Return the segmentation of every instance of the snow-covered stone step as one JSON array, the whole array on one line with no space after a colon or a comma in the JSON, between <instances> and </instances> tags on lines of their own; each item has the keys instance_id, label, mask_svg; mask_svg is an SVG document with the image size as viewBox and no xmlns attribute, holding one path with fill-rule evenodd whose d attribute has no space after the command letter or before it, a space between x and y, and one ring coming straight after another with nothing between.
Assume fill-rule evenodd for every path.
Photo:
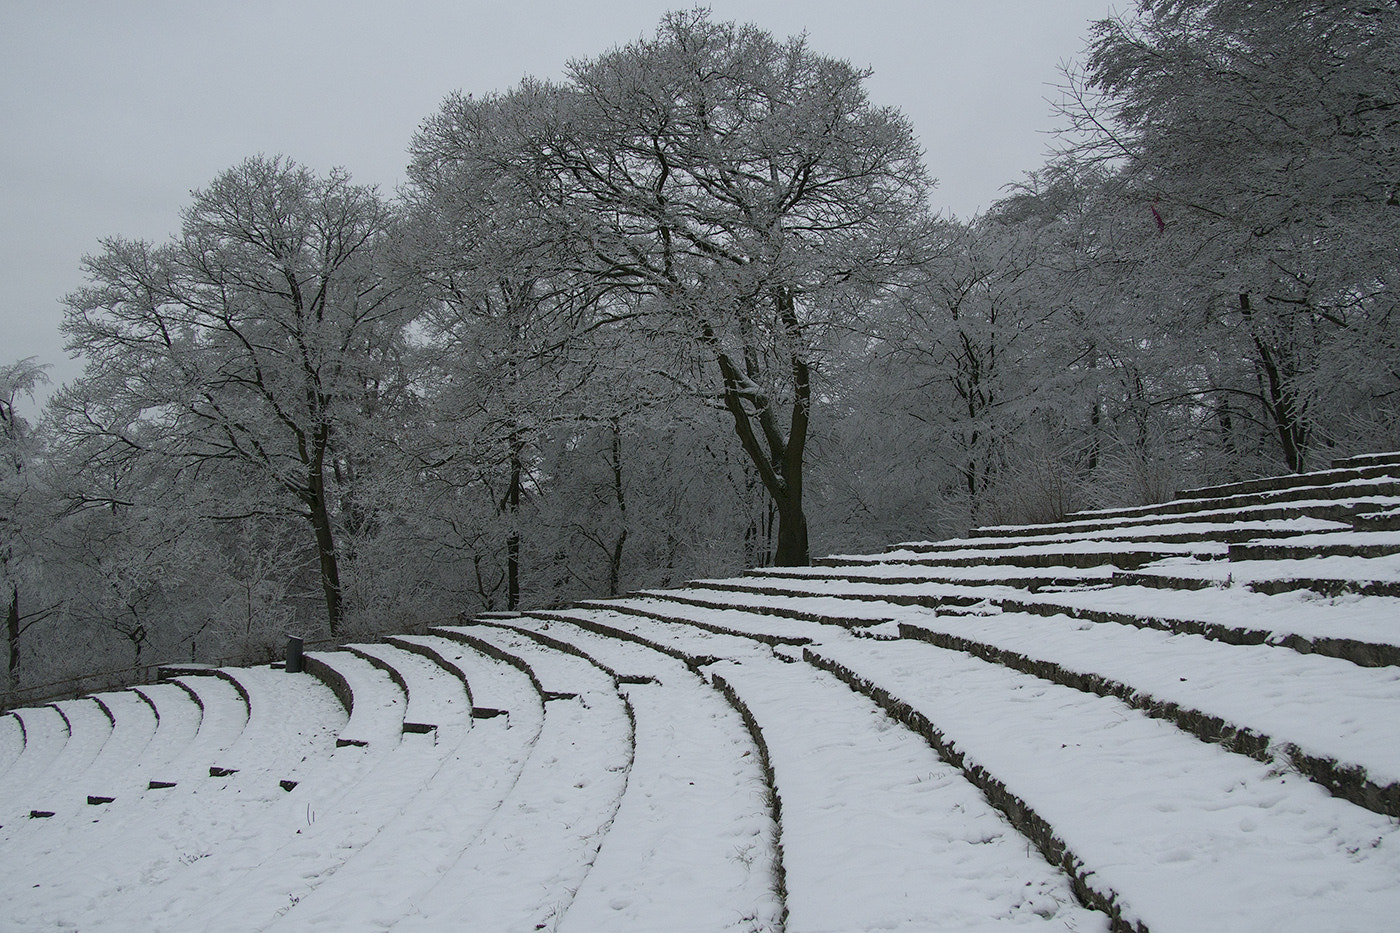
<instances>
[{"instance_id":1,"label":"snow-covered stone step","mask_svg":"<svg viewBox=\"0 0 1400 933\"><path fill-rule=\"evenodd\" d=\"M743 916L757 929L775 929L781 910L776 859L776 823L765 802L767 785L742 719L727 701L679 659L639 643L598 634L551 616L527 615L513 623L544 638L567 643L615 673L634 713L636 752L621 805L594 864L558 929L562 931L669 931L701 933L728 928Z\"/></svg>"},{"instance_id":2,"label":"snow-covered stone step","mask_svg":"<svg viewBox=\"0 0 1400 933\"><path fill-rule=\"evenodd\" d=\"M371 814L354 800L323 812L330 814L301 829L297 846L263 862L252 893L246 883L230 887L224 917L266 916L273 929L384 930L415 909L420 897L446 874L498 813L531 757L544 722L544 701L529 677L518 668L486 656L461 643L435 635L406 635L395 639L428 647L462 672L484 717L437 729L437 748L443 751L437 768L422 786L400 800L397 813L374 824ZM403 752L430 740L432 736L408 735L384 764L390 768Z\"/></svg>"},{"instance_id":3,"label":"snow-covered stone step","mask_svg":"<svg viewBox=\"0 0 1400 933\"><path fill-rule=\"evenodd\" d=\"M189 913L190 905L176 901L155 918L176 928L202 917L221 917L214 925L237 925L257 916L259 925L273 921L296 899L313 890L307 879L334 876L348 859L383 832L393 832L409 807L442 772L454 755L462 754L471 733L470 707L460 680L417 655L393 647L377 645L361 651L374 654L384 666L374 669L419 692L421 702L431 702L437 690L443 705L432 729L409 730L395 743L373 739L365 745L327 743L327 753L279 774L291 774L282 794L275 794L267 809L281 818L267 821L263 831L240 840L240 845L190 869L203 896L198 915ZM360 706L372 702L374 696L357 683L355 701ZM366 661L358 652L347 652L357 660ZM355 672L345 678L354 685ZM303 809L310 817L298 819ZM318 684L318 692L330 694Z\"/></svg>"},{"instance_id":4,"label":"snow-covered stone step","mask_svg":"<svg viewBox=\"0 0 1400 933\"><path fill-rule=\"evenodd\" d=\"M1359 500L1400 496L1400 481L1387 475L1354 480L1332 484L1316 483L1286 488L1199 498L1179 499L1148 505L1111 509L1079 511L1066 517L1069 521L1140 517L1146 515L1175 515L1206 510L1218 511L1295 502L1331 501L1346 504Z\"/></svg>"},{"instance_id":5,"label":"snow-covered stone step","mask_svg":"<svg viewBox=\"0 0 1400 933\"><path fill-rule=\"evenodd\" d=\"M1355 515L1392 507L1399 501L1394 494L1380 495L1359 495L1341 500L1321 498L1304 498L1280 502L1202 508L1190 511L1155 511L1153 506L1145 506L1127 514L1118 514L1112 511L1075 513L1058 522L984 526L972 529L968 534L968 538L1032 536L1051 534L1085 534L1100 531L1147 528L1155 525L1206 522L1219 524L1240 521L1273 521L1303 519L1318 519L1349 524Z\"/></svg>"},{"instance_id":6,"label":"snow-covered stone step","mask_svg":"<svg viewBox=\"0 0 1400 933\"><path fill-rule=\"evenodd\" d=\"M168 760L144 762L136 778L147 780L146 792L121 795L109 805L93 808L90 819L20 821L26 859L9 864L0 875L0 903L6 903L9 915L30 928L100 928L122 900L137 904L142 916L151 890L211 854L218 842L227 836L230 821L246 829L246 819L221 820L230 795L221 793L225 781L209 778L210 764L239 738L248 720L243 698L228 681L212 676L182 676L169 683L141 688L159 699L161 710L180 710L169 690L178 690L189 699L183 702L199 711L197 718L166 712L169 723L198 727L181 733L186 741L172 743ZM0 834L0 846L19 845L7 826Z\"/></svg>"},{"instance_id":7,"label":"snow-covered stone step","mask_svg":"<svg viewBox=\"0 0 1400 933\"><path fill-rule=\"evenodd\" d=\"M1199 590L1165 590L1136 586L1118 586L1098 590L1042 592L1032 597L996 593L990 600L1004 609L1046 615L1065 613L1081 619L1141 626L1184 634L1196 634L1233 644L1268 644L1343 659L1362 666L1400 666L1400 632L1394 621L1400 614L1400 598L1346 595L1329 599L1308 598L1308 594L1289 592L1269 596L1242 586L1211 587Z\"/></svg>"},{"instance_id":8,"label":"snow-covered stone step","mask_svg":"<svg viewBox=\"0 0 1400 933\"><path fill-rule=\"evenodd\" d=\"M374 743L396 744L402 734L407 701L404 689L385 672L364 659L345 651L318 652L305 653L306 672L326 684L340 700L349 716L336 740L337 745L365 746Z\"/></svg>"},{"instance_id":9,"label":"snow-covered stone step","mask_svg":"<svg viewBox=\"0 0 1400 933\"><path fill-rule=\"evenodd\" d=\"M1019 923L1054 930L1105 929L1107 921L1076 904L1069 880L1032 852L1024 841L956 770L940 760L924 741L828 675L785 659L750 657L739 663L721 662L711 669L717 681L729 685L753 714L767 747L782 808L782 836L790 930L992 930Z\"/></svg>"},{"instance_id":10,"label":"snow-covered stone step","mask_svg":"<svg viewBox=\"0 0 1400 933\"><path fill-rule=\"evenodd\" d=\"M1224 543L1208 540L1183 543L1153 542L1139 546L1130 541L1120 542L1083 539L1051 544L1035 544L991 550L980 550L974 547L934 552L907 550L893 550L877 555L834 555L813 561L817 567L837 567L873 563L902 566L999 568L1003 567L1087 569L1108 566L1130 570L1167 558L1188 556L1200 558L1224 557L1228 549Z\"/></svg>"},{"instance_id":11,"label":"snow-covered stone step","mask_svg":"<svg viewBox=\"0 0 1400 933\"><path fill-rule=\"evenodd\" d=\"M543 725L532 753L514 787L482 831L461 853L455 865L418 899L412 912L395 929L545 929L561 920L584 879L617 812L633 760L633 734L628 710L609 677L585 660L543 646L509 630L472 626L470 632L448 626L440 630L471 645L489 644L499 652L519 659L534 672L546 699Z\"/></svg>"},{"instance_id":12,"label":"snow-covered stone step","mask_svg":"<svg viewBox=\"0 0 1400 933\"><path fill-rule=\"evenodd\" d=\"M1289 536L1268 542L1255 542L1229 545L1229 561L1293 560L1333 556L1376 558L1400 553L1400 531L1348 531L1343 533L1327 532ZM1368 573L1362 579L1371 578Z\"/></svg>"},{"instance_id":13,"label":"snow-covered stone step","mask_svg":"<svg viewBox=\"0 0 1400 933\"><path fill-rule=\"evenodd\" d=\"M577 609L594 609L682 621L688 625L720 635L733 635L774 645L782 644L797 645L805 644L810 639L810 628L805 622L791 617L780 617L771 624L756 629L748 616L729 616L722 607L698 605L705 602L705 591L710 589L708 582L697 582L684 590L642 591L636 596L578 603ZM697 602L691 602L692 595Z\"/></svg>"},{"instance_id":14,"label":"snow-covered stone step","mask_svg":"<svg viewBox=\"0 0 1400 933\"><path fill-rule=\"evenodd\" d=\"M1400 452L1381 452L1377 453L1362 454L1333 460L1331 466L1335 469L1376 465L1385 465L1400 466Z\"/></svg>"},{"instance_id":15,"label":"snow-covered stone step","mask_svg":"<svg viewBox=\"0 0 1400 933\"><path fill-rule=\"evenodd\" d=\"M471 704L461 677L419 654L386 643L380 644L348 645L346 649L363 657L385 670L404 690L407 700L403 723L404 732L430 732L443 723L455 724L471 720Z\"/></svg>"},{"instance_id":16,"label":"snow-covered stone step","mask_svg":"<svg viewBox=\"0 0 1400 933\"><path fill-rule=\"evenodd\" d=\"M170 788L153 781L141 807L124 807L117 799L90 840L74 840L73 847L89 851L74 862L90 861L97 869L56 896L56 903L78 927L100 926L103 910L144 917L152 929L183 929L209 926L202 912L221 887L315 817L304 801L291 801L289 791L311 775L338 770L331 761L336 735L347 719L335 696L313 677L261 666L244 668L221 668L211 674L178 678L198 691L205 705L201 730L216 725L225 708L247 703L247 716L233 741L221 744L201 773L185 772ZM126 825L112 825L110 836L129 842L128 860L116 864L98 845L109 837L101 827L119 819Z\"/></svg>"},{"instance_id":17,"label":"snow-covered stone step","mask_svg":"<svg viewBox=\"0 0 1400 933\"><path fill-rule=\"evenodd\" d=\"M1081 861L1083 883L1116 903L1126 920L1156 931L1300 931L1385 928L1400 908L1400 831L1393 821L1333 797L1313 783L1197 740L1118 701L1081 692L918 641L850 640L805 650L813 661L840 672L927 736L1022 823L1043 847L1060 844Z\"/></svg>"},{"instance_id":18,"label":"snow-covered stone step","mask_svg":"<svg viewBox=\"0 0 1400 933\"><path fill-rule=\"evenodd\" d=\"M385 643L417 655L436 667L440 673L445 673L456 681L456 687L464 698L467 708L466 712L470 718L474 703L469 675L463 666L454 662L461 657L459 646L438 636L423 637L407 635L386 636ZM451 651L440 650L445 647Z\"/></svg>"},{"instance_id":19,"label":"snow-covered stone step","mask_svg":"<svg viewBox=\"0 0 1400 933\"><path fill-rule=\"evenodd\" d=\"M1329 469L1298 474L1287 474L1182 490L1175 494L1173 500L1216 499L1235 495L1259 492L1270 492L1301 487L1312 487L1399 475L1395 463L1384 461L1373 461L1366 463L1351 463Z\"/></svg>"},{"instance_id":20,"label":"snow-covered stone step","mask_svg":"<svg viewBox=\"0 0 1400 933\"><path fill-rule=\"evenodd\" d=\"M68 723L56 706L48 706L15 709L11 714L22 722L25 740L22 753L8 771L0 779L0 827L14 821L14 815L23 805L19 798L30 794L40 775L44 774L59 756L69 740Z\"/></svg>"},{"instance_id":21,"label":"snow-covered stone step","mask_svg":"<svg viewBox=\"0 0 1400 933\"><path fill-rule=\"evenodd\" d=\"M842 626L877 624L890 618L889 607L858 600L851 600L817 594L803 599L790 599L758 592L708 588L703 581L698 581L682 590L666 591L643 591L643 595L658 602L673 603L709 610L742 610L746 612L757 610L777 618ZM800 636L808 631L801 626L792 626L794 636Z\"/></svg>"},{"instance_id":22,"label":"snow-covered stone step","mask_svg":"<svg viewBox=\"0 0 1400 933\"><path fill-rule=\"evenodd\" d=\"M73 806L74 798L81 800L84 795L74 782L89 766L113 732L112 722L107 711L90 697L59 701L51 705L64 719L69 735L62 747L43 770L32 774L26 786L13 788L0 799L0 824L13 820L17 812L45 812L68 817L77 808Z\"/></svg>"},{"instance_id":23,"label":"snow-covered stone step","mask_svg":"<svg viewBox=\"0 0 1400 933\"><path fill-rule=\"evenodd\" d=\"M94 695L92 699L105 709L112 723L111 733L87 769L74 777L72 783L77 792L91 804L107 803L130 794L138 794L147 789L147 781L142 778L141 762L156 732L158 724L154 707L138 692L127 690Z\"/></svg>"},{"instance_id":24,"label":"snow-covered stone step","mask_svg":"<svg viewBox=\"0 0 1400 933\"><path fill-rule=\"evenodd\" d=\"M166 772L152 776L162 784L175 784L196 777L206 777L214 759L237 742L249 719L249 708L246 700L230 682L213 675L177 676L171 682L189 696L199 708L198 727L192 742L167 764Z\"/></svg>"},{"instance_id":25,"label":"snow-covered stone step","mask_svg":"<svg viewBox=\"0 0 1400 933\"><path fill-rule=\"evenodd\" d=\"M1004 586L962 587L955 584L922 584L886 581L897 578L844 575L832 582L813 574L772 575L706 583L707 587L729 590L728 606L765 612L780 611L784 602L799 607L812 598L868 603L868 607L843 609L839 604L825 603L828 620L839 624L840 615L865 621L896 616L898 606L920 606L948 611L985 602L1011 610L1049 616L1066 612L1083 619L1140 626L1202 636L1232 644L1269 644L1344 659L1363 666L1400 665L1400 633L1391 622L1400 604L1391 598L1343 596L1340 605L1286 590L1274 599L1255 585L1227 586L1227 580L1205 580L1197 586L1175 585L1163 591L1142 572L1123 576L1118 585L1041 587L1032 594ZM713 597L696 600L699 605L720 605Z\"/></svg>"},{"instance_id":26,"label":"snow-covered stone step","mask_svg":"<svg viewBox=\"0 0 1400 933\"><path fill-rule=\"evenodd\" d=\"M135 686L132 691L142 695L152 708L157 719L156 731L141 758L143 769L153 773L158 772L169 762L186 751L197 735L202 714L199 706L185 689L175 682Z\"/></svg>"},{"instance_id":27,"label":"snow-covered stone step","mask_svg":"<svg viewBox=\"0 0 1400 933\"><path fill-rule=\"evenodd\" d=\"M938 553L963 549L1004 549L1038 545L1053 545L1084 541L1113 542L1191 543L1200 541L1239 542L1324 531L1350 531L1352 526L1346 522L1302 516L1271 521L1252 520L1226 521L1161 522L1090 528L1082 531L1048 531L1041 533L1001 536L988 535L932 541L912 541L891 545L886 552L909 551L919 553Z\"/></svg>"},{"instance_id":28,"label":"snow-covered stone step","mask_svg":"<svg viewBox=\"0 0 1400 933\"><path fill-rule=\"evenodd\" d=\"M1053 574L1034 568L994 567L942 567L881 563L873 555L870 560L825 566L781 568L757 568L747 572L744 581L776 579L780 580L843 581L909 585L942 584L961 587L974 586L1003 586L1036 591L1041 588L1107 584L1119 578L1123 573L1108 565L1086 568L1058 568Z\"/></svg>"},{"instance_id":29,"label":"snow-covered stone step","mask_svg":"<svg viewBox=\"0 0 1400 933\"><path fill-rule=\"evenodd\" d=\"M790 643L805 642L812 633L813 624L776 617L758 618L748 613L703 608L685 602L640 598L628 598L536 615L566 620L617 637L628 638L667 652L697 668L718 657L742 656L781 639Z\"/></svg>"},{"instance_id":30,"label":"snow-covered stone step","mask_svg":"<svg viewBox=\"0 0 1400 933\"><path fill-rule=\"evenodd\" d=\"M951 617L928 613L910 614L911 621L899 623L900 636L922 639L1079 689L1115 696L1204 739L1263 760L1284 760L1334 793L1377 812L1400 817L1400 671L1358 667L1342 660L1275 650L1265 646L1234 646L1199 638L1113 624L1088 623L1062 616L1046 618L1015 613Z\"/></svg>"}]
</instances>

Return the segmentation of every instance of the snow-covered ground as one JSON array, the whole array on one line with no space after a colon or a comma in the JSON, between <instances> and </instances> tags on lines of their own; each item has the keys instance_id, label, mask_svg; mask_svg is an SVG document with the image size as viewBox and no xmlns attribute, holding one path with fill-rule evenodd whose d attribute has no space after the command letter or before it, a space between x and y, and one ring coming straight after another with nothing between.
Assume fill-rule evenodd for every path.
<instances>
[{"instance_id":1,"label":"snow-covered ground","mask_svg":"<svg viewBox=\"0 0 1400 933\"><path fill-rule=\"evenodd\" d=\"M0 720L0 930L380 930L753 931L976 930L1329 931L1393 929L1400 914L1400 672L1400 599L1375 587L1396 580L1400 532L1350 531L1334 508L1394 509L1381 477L1337 487L1300 483L1250 499L1227 489L1186 515L1088 515L1077 525L1008 529L935 546L911 542L881 554L467 625L312 656L311 674L242 667L17 711ZM1228 560L1228 545L1250 538L1291 549L1270 559ZM1283 580L1303 582L1273 596L1249 587Z\"/></svg>"}]
</instances>

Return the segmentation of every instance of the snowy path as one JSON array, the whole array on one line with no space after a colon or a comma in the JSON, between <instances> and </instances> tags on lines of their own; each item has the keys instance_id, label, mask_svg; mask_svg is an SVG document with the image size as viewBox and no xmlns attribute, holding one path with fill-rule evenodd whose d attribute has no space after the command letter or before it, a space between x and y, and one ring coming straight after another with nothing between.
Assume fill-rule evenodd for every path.
<instances>
[{"instance_id":1,"label":"snowy path","mask_svg":"<svg viewBox=\"0 0 1400 933\"><path fill-rule=\"evenodd\" d=\"M1006 670L968 656L909 641L881 642L854 639L816 652L887 690L922 714L974 765L985 769L1047 821L1092 873L1089 881L1103 893L1115 892L1126 918L1143 921L1154 933L1209 930L1256 931L1377 930L1389 925L1400 908L1400 837L1393 822L1331 797L1308 781L1200 742L1119 703Z\"/></svg>"}]
</instances>

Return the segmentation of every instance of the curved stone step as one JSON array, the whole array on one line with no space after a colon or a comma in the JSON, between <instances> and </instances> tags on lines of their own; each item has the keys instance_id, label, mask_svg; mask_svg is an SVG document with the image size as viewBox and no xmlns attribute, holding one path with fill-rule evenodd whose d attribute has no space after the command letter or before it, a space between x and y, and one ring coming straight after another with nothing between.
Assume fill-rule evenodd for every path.
<instances>
[{"instance_id":1,"label":"curved stone step","mask_svg":"<svg viewBox=\"0 0 1400 933\"><path fill-rule=\"evenodd\" d=\"M461 742L452 747L453 727L444 727L437 744L447 749L437 770L411 798L401 802L401 811L373 827L362 824L359 811L345 809L304 829L303 849L266 862L252 894L245 883L230 889L229 917L268 916L274 929L302 930L319 925L338 930L385 930L409 912L418 898L444 876L504 805L535 749L544 721L544 703L530 678L520 669L484 655L459 642L435 635L407 635L396 638L427 647L462 673L482 711L492 714L461 725ZM409 735L399 749L408 748L429 738Z\"/></svg>"},{"instance_id":2,"label":"curved stone step","mask_svg":"<svg viewBox=\"0 0 1400 933\"><path fill-rule=\"evenodd\" d=\"M143 776L143 761L158 728L155 709L139 692L125 690L94 695L93 700L103 706L112 722L111 733L87 769L73 776L72 782L78 793L91 804L111 802L117 798L140 793L147 789L147 782Z\"/></svg>"},{"instance_id":3,"label":"curved stone step","mask_svg":"<svg viewBox=\"0 0 1400 933\"><path fill-rule=\"evenodd\" d=\"M1124 525L1078 531L1050 531L999 537L988 534L977 537L957 538L940 541L910 541L889 546L883 553L906 551L933 554L964 549L998 550L1038 545L1052 545L1086 541L1109 543L1119 542L1172 543L1219 542L1232 543L1326 531L1349 531L1353 527L1347 522L1300 516L1270 521L1257 520L1221 521L1204 520L1178 523L1163 522Z\"/></svg>"},{"instance_id":4,"label":"curved stone step","mask_svg":"<svg viewBox=\"0 0 1400 933\"><path fill-rule=\"evenodd\" d=\"M1372 478L1359 479L1332 484L1310 484L1286 488L1200 498L1178 499L1150 505L1076 512L1066 516L1067 521L1099 521L1112 518L1133 518L1150 515L1163 516L1205 511L1237 510L1257 506L1265 506L1299 502L1346 502L1353 513L1357 502L1400 497L1400 481L1385 474Z\"/></svg>"},{"instance_id":5,"label":"curved stone step","mask_svg":"<svg viewBox=\"0 0 1400 933\"><path fill-rule=\"evenodd\" d=\"M743 721L722 697L680 659L642 644L590 631L551 615L544 617L531 613L511 623L514 628L575 650L615 673L632 709L636 735L636 752L625 795L595 863L559 927L560 931L708 931L728 928L736 917L748 917L757 929L776 928L782 909L776 853L776 823L765 803L766 785Z\"/></svg>"},{"instance_id":6,"label":"curved stone step","mask_svg":"<svg viewBox=\"0 0 1400 933\"><path fill-rule=\"evenodd\" d=\"M447 627L436 630L474 646L489 645L497 653L516 658L534 672L546 701L544 721L535 749L511 792L482 833L463 850L456 864L415 902L413 912L397 925L403 929L541 929L560 922L589 870L620 805L632 761L634 737L629 713L610 678L585 660L549 648L511 631L483 626Z\"/></svg>"},{"instance_id":7,"label":"curved stone step","mask_svg":"<svg viewBox=\"0 0 1400 933\"><path fill-rule=\"evenodd\" d=\"M12 823L14 816L24 806L20 798L28 796L39 778L59 756L69 740L69 724L56 706L19 708L10 712L22 723L25 739L22 753L8 771L0 779L0 827Z\"/></svg>"},{"instance_id":8,"label":"curved stone step","mask_svg":"<svg viewBox=\"0 0 1400 933\"><path fill-rule=\"evenodd\" d=\"M30 775L25 785L14 785L0 799L0 824L11 822L18 813L34 811L52 813L62 819L72 817L78 809L74 804L75 798L80 804L86 795L73 783L75 779L86 771L113 732L113 724L106 709L89 696L72 700L58 701L50 705L64 720L69 735L61 749L44 768Z\"/></svg>"},{"instance_id":9,"label":"curved stone step","mask_svg":"<svg viewBox=\"0 0 1400 933\"><path fill-rule=\"evenodd\" d=\"M1292 561L1333 556L1368 558L1377 558L1400 554L1400 531L1349 531L1344 533L1324 532L1290 536L1272 542L1254 542L1229 545L1228 557L1230 561ZM1396 580L1400 584L1400 561L1387 562ZM1362 572L1361 579L1373 578L1373 574Z\"/></svg>"},{"instance_id":10,"label":"curved stone step","mask_svg":"<svg viewBox=\"0 0 1400 933\"><path fill-rule=\"evenodd\" d=\"M1174 544L1153 542L1152 546L1132 547L1130 543L1105 542L1081 540L1062 544L1036 545L987 551L970 548L941 552L892 551L873 556L837 555L817 559L812 565L819 567L837 567L875 563L890 566L945 568L1005 568L1086 570L1105 566L1126 570L1133 570L1167 558L1194 557L1198 559L1224 558L1227 552L1225 544L1209 541Z\"/></svg>"},{"instance_id":11,"label":"curved stone step","mask_svg":"<svg viewBox=\"0 0 1400 933\"><path fill-rule=\"evenodd\" d=\"M1338 467L1335 463L1331 469L1314 471L1298 474L1285 474L1177 491L1172 500L1213 499L1259 492L1270 492L1308 486L1327 486L1359 480L1398 476L1396 464L1388 458L1395 455L1382 455L1382 459L1368 458L1368 462L1351 462Z\"/></svg>"},{"instance_id":12,"label":"curved stone step","mask_svg":"<svg viewBox=\"0 0 1400 933\"><path fill-rule=\"evenodd\" d=\"M393 745L402 734L407 701L404 689L385 672L364 659L345 651L317 652L304 654L306 673L325 683L339 699L349 716L336 739L336 746L363 746L375 743Z\"/></svg>"},{"instance_id":13,"label":"curved stone step","mask_svg":"<svg viewBox=\"0 0 1400 933\"><path fill-rule=\"evenodd\" d=\"M1387 465L1400 466L1400 452L1381 452L1377 453L1363 454L1333 460L1331 465L1335 469L1376 465Z\"/></svg>"},{"instance_id":14,"label":"curved stone step","mask_svg":"<svg viewBox=\"0 0 1400 933\"><path fill-rule=\"evenodd\" d=\"M164 766L186 751L198 733L202 712L200 707L183 687L173 682L134 686L133 691L144 697L153 710L157 720L156 731L142 758L143 767L149 772L159 773Z\"/></svg>"},{"instance_id":15,"label":"curved stone step","mask_svg":"<svg viewBox=\"0 0 1400 933\"><path fill-rule=\"evenodd\" d=\"M1114 902L1127 925L1139 923L1153 930L1254 929L1280 931L1383 927L1399 908L1400 834L1393 821L1336 799L1308 781L1198 741L1119 702L1077 691L920 642L851 640L805 650L813 662L837 672L939 746L1047 846L1062 846L1083 862L1075 869L1085 884Z\"/></svg>"},{"instance_id":16,"label":"curved stone step","mask_svg":"<svg viewBox=\"0 0 1400 933\"><path fill-rule=\"evenodd\" d=\"M1283 502L1203 508L1197 511L1155 512L1152 506L1144 506L1125 514L1083 512L1072 515L1059 522L1018 525L999 525L974 528L967 534L972 540L987 537L1038 536L1048 534L1069 534L1128 529L1148 528L1157 525L1201 522L1218 523L1238 521L1268 521L1314 519L1349 524L1358 515L1395 506L1396 498L1392 495L1362 495L1340 501L1303 498Z\"/></svg>"},{"instance_id":17,"label":"curved stone step","mask_svg":"<svg viewBox=\"0 0 1400 933\"><path fill-rule=\"evenodd\" d=\"M439 724L458 724L471 721L471 704L461 678L419 654L386 643L380 644L346 645L345 649L369 660L389 674L404 691L407 699L402 731L413 733L435 732Z\"/></svg>"}]
</instances>

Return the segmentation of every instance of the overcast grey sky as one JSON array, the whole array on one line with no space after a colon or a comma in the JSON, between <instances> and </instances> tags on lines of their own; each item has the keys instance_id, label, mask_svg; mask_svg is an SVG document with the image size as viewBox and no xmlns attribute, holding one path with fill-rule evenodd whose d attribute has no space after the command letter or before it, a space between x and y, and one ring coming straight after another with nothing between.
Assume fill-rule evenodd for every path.
<instances>
[{"instance_id":1,"label":"overcast grey sky","mask_svg":"<svg viewBox=\"0 0 1400 933\"><path fill-rule=\"evenodd\" d=\"M57 383L72 379L80 369L63 350L61 296L81 286L80 259L111 234L160 241L175 233L190 192L249 155L282 153L321 173L336 165L389 194L403 181L407 147L417 126L455 89L481 94L508 88L526 74L558 78L569 58L589 57L653 31L665 10L694 5L684 0L236 0L222 4L149 0L0 0L0 365L36 355ZM715 18L753 22L782 38L805 31L812 50L875 69L867 88L874 102L903 109L919 133L936 187L933 207L965 219L997 199L1001 187L1043 164L1055 121L1048 103L1062 63L1079 56L1090 23L1130 0L781 0L710 0Z\"/></svg>"}]
</instances>

